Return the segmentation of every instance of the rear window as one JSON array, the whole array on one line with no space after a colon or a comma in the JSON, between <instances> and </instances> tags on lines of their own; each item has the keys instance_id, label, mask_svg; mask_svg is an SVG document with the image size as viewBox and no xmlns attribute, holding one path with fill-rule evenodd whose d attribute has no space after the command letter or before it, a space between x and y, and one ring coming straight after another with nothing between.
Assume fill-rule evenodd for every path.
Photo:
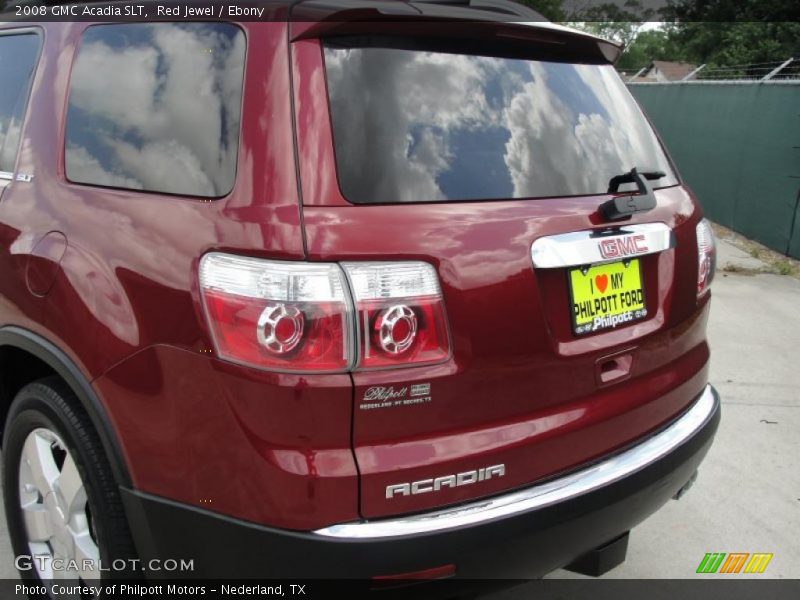
<instances>
[{"instance_id":1,"label":"rear window","mask_svg":"<svg viewBox=\"0 0 800 600\"><path fill-rule=\"evenodd\" d=\"M324 51L337 169L342 193L350 202L367 204L455 200L527 198L605 194L611 178L637 167L641 171L663 171L668 175L654 183L655 188L674 185L678 182L658 141L640 109L611 65L579 64L481 56L398 48L350 47L326 41Z\"/></svg>"},{"instance_id":2,"label":"rear window","mask_svg":"<svg viewBox=\"0 0 800 600\"><path fill-rule=\"evenodd\" d=\"M206 197L221 197L231 191L235 177L240 123L245 47L244 33L235 25L223 23L179 23L139 24L94 25L86 30L72 73L67 121L65 159L67 176L71 181L94 185Z\"/></svg>"}]
</instances>

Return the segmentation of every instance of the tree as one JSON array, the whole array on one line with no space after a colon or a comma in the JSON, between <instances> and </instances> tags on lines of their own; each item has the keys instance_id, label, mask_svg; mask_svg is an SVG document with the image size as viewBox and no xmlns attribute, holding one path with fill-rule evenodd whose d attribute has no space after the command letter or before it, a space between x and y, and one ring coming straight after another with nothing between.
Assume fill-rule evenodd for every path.
<instances>
[{"instance_id":1,"label":"tree","mask_svg":"<svg viewBox=\"0 0 800 600\"><path fill-rule=\"evenodd\" d=\"M739 65L781 61L793 56L800 56L800 23L784 22L743 22L739 23L721 22L690 22L677 24L672 37L690 60L712 66Z\"/></svg>"},{"instance_id":2,"label":"tree","mask_svg":"<svg viewBox=\"0 0 800 600\"><path fill-rule=\"evenodd\" d=\"M571 25L599 36L619 42L626 46L630 45L636 38L644 22L650 20L655 13L653 9L645 6L638 0L630 0L598 3L587 0L583 6L576 7L568 16Z\"/></svg>"},{"instance_id":3,"label":"tree","mask_svg":"<svg viewBox=\"0 0 800 600\"><path fill-rule=\"evenodd\" d=\"M648 0L519 0L535 9L549 20L560 22L626 44L618 65L622 70L635 71L655 60L683 61L713 66L747 65L758 63L776 63L791 57L800 57L800 2L793 0L662 0L655 2ZM655 19L666 23L660 30L641 31L643 22ZM749 70L751 75L763 74L764 66ZM740 72L728 72L731 76L747 73L747 68ZM653 9L661 3L661 9Z\"/></svg>"},{"instance_id":4,"label":"tree","mask_svg":"<svg viewBox=\"0 0 800 600\"><path fill-rule=\"evenodd\" d=\"M617 64L618 69L628 72L634 73L654 60L681 61L686 60L686 56L682 48L673 39L671 30L666 28L640 32L633 41L625 50Z\"/></svg>"},{"instance_id":5,"label":"tree","mask_svg":"<svg viewBox=\"0 0 800 600\"><path fill-rule=\"evenodd\" d=\"M565 14L562 7L563 3L563 0L517 0L521 3L529 6L541 14L546 19L555 22L565 21Z\"/></svg>"},{"instance_id":6,"label":"tree","mask_svg":"<svg viewBox=\"0 0 800 600\"><path fill-rule=\"evenodd\" d=\"M719 0L707 0L700 2L693 0L679 0L662 11L663 17L675 23L670 36L690 61L711 66L742 65L781 61L793 56L800 56L800 5L796 0L740 0L735 3Z\"/></svg>"},{"instance_id":7,"label":"tree","mask_svg":"<svg viewBox=\"0 0 800 600\"><path fill-rule=\"evenodd\" d=\"M727 0L671 0L659 12L664 20L683 23L715 23L774 22L788 22L800 20L800 4L795 0L738 0L734 2Z\"/></svg>"},{"instance_id":8,"label":"tree","mask_svg":"<svg viewBox=\"0 0 800 600\"><path fill-rule=\"evenodd\" d=\"M656 13L653 9L645 7L640 0L615 0L600 2L593 0L573 1L555 0L521 0L524 4L529 5L549 20L560 22L627 45L633 41L643 23Z\"/></svg>"},{"instance_id":9,"label":"tree","mask_svg":"<svg viewBox=\"0 0 800 600\"><path fill-rule=\"evenodd\" d=\"M576 22L569 22L567 25L583 30L603 38L622 43L626 47L630 45L637 36L643 24L642 22L628 21L580 21Z\"/></svg>"}]
</instances>

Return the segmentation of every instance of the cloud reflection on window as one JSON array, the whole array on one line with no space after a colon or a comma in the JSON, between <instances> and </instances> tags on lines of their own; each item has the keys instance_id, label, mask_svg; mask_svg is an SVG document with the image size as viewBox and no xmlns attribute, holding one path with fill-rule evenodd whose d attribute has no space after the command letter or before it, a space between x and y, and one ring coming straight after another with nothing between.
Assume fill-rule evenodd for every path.
<instances>
[{"instance_id":1,"label":"cloud reflection on window","mask_svg":"<svg viewBox=\"0 0 800 600\"><path fill-rule=\"evenodd\" d=\"M13 171L21 129L18 122L11 121L7 124L0 122L0 171Z\"/></svg>"},{"instance_id":2,"label":"cloud reflection on window","mask_svg":"<svg viewBox=\"0 0 800 600\"><path fill-rule=\"evenodd\" d=\"M231 190L235 176L239 129L245 43L241 30L230 24L189 23L185 24L138 24L97 26L87 29L72 74L67 128L66 171L70 180L89 184L209 197L223 196Z\"/></svg>"},{"instance_id":3,"label":"cloud reflection on window","mask_svg":"<svg viewBox=\"0 0 800 600\"><path fill-rule=\"evenodd\" d=\"M0 36L0 171L10 172L14 170L20 138L21 125L27 102L29 85L36 63L41 36L29 33L17 33L13 30L8 30L6 35Z\"/></svg>"},{"instance_id":4,"label":"cloud reflection on window","mask_svg":"<svg viewBox=\"0 0 800 600\"><path fill-rule=\"evenodd\" d=\"M344 195L352 201L370 203L470 199L562 196L605 193L610 178L634 167L663 170L671 174L658 185L675 185L668 161L640 111L611 66L564 64L382 48L342 48L327 46L325 54L339 178Z\"/></svg>"}]
</instances>

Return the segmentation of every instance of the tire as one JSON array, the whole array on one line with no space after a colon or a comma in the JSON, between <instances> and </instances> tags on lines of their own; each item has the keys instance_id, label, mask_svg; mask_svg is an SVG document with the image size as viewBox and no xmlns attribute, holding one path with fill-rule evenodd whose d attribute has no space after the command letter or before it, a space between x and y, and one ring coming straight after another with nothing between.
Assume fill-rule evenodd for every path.
<instances>
[{"instance_id":1,"label":"tire","mask_svg":"<svg viewBox=\"0 0 800 600\"><path fill-rule=\"evenodd\" d=\"M9 409L3 441L3 487L5 510L13 549L16 557L43 555L50 558L62 558L66 573L55 573L57 577L79 578L91 585L99 579L133 578L137 576L135 560L137 556L114 477L98 436L74 394L60 378L54 376L26 385L16 396ZM49 583L55 572L44 565L53 561L17 559L17 567L23 580ZM87 568L84 558L88 558L93 567ZM77 570L68 561L75 558Z\"/></svg>"}]
</instances>

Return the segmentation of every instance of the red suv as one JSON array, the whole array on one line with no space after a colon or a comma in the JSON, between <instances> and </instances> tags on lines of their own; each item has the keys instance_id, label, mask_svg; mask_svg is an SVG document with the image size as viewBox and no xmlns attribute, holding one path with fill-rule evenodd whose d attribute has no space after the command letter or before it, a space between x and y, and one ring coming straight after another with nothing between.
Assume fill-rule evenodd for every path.
<instances>
[{"instance_id":1,"label":"red suv","mask_svg":"<svg viewBox=\"0 0 800 600\"><path fill-rule=\"evenodd\" d=\"M715 251L711 230L653 130L612 66L621 49L613 43L526 16L525 8L497 1L457 7L433 2L319 2L269 3L256 21L6 23L0 26L0 343L4 499L17 565L27 577L48 579L64 568L86 580L115 573L119 565L138 559L152 572L158 560L187 560L193 576L336 577L534 577L565 565L598 572L624 559L628 531L691 483L719 424L719 399L707 382L709 353L705 332Z\"/></svg>"}]
</instances>

